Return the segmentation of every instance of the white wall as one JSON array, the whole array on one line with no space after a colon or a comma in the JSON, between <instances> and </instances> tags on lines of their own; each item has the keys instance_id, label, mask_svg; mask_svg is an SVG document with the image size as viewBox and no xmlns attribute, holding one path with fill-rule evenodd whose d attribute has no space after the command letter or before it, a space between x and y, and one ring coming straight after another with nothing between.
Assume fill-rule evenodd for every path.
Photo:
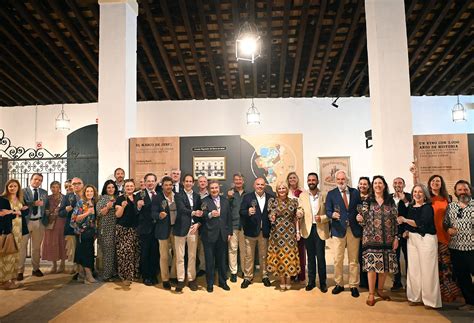
<instances>
[{"instance_id":1,"label":"white wall","mask_svg":"<svg viewBox=\"0 0 474 323\"><path fill-rule=\"evenodd\" d=\"M245 114L251 103L250 99L234 100L188 101L151 101L138 103L137 130L136 137L162 136L243 135L285 133L303 133L304 173L318 169L317 157L325 156L351 156L352 177L356 179L363 175L373 175L371 171L371 150L366 150L364 132L370 128L370 111L369 98L342 98L338 100L339 109L332 107L330 98L303 98L299 99L255 99L255 104L261 114L262 122L261 126L247 126L245 118ZM413 134L474 133L474 111L469 109L468 122L453 123L451 117L451 108L456 102L456 97L412 97L413 127ZM15 146L34 147L35 141L35 107L8 107L0 108L0 126ZM53 153L63 153L66 149L66 137L68 132L55 131L54 121L60 111L60 105L38 106L37 140L43 142L43 146ZM96 122L97 113L97 103L65 105L65 110L71 121L71 131ZM467 107L473 107L473 96L461 97L461 102ZM109 119L98 122L113 122L115 116L111 115Z\"/></svg>"}]
</instances>

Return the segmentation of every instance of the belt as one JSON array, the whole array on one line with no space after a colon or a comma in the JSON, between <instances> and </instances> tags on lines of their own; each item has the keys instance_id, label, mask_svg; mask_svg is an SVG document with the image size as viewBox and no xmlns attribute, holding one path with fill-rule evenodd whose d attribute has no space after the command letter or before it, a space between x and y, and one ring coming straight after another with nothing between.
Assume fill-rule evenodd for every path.
<instances>
[{"instance_id":1,"label":"belt","mask_svg":"<svg viewBox=\"0 0 474 323\"><path fill-rule=\"evenodd\" d=\"M37 218L31 219L31 217L29 221L36 221L41 220L41 216L40 218Z\"/></svg>"}]
</instances>

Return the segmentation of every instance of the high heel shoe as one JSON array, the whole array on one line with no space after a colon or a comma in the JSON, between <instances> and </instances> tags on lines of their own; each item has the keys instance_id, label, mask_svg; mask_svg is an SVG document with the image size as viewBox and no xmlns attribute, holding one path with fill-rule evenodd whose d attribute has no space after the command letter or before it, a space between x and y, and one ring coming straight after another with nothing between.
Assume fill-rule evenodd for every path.
<instances>
[{"instance_id":1,"label":"high heel shoe","mask_svg":"<svg viewBox=\"0 0 474 323\"><path fill-rule=\"evenodd\" d=\"M383 290L377 290L377 295L381 298L383 299L381 300L391 301L391 298L388 296L384 294L383 295Z\"/></svg>"},{"instance_id":2,"label":"high heel shoe","mask_svg":"<svg viewBox=\"0 0 474 323\"><path fill-rule=\"evenodd\" d=\"M374 293L369 293L369 297L367 298L366 303L369 306L374 306L376 302L375 300ZM369 298L373 297L372 298L372 299Z\"/></svg>"}]
</instances>

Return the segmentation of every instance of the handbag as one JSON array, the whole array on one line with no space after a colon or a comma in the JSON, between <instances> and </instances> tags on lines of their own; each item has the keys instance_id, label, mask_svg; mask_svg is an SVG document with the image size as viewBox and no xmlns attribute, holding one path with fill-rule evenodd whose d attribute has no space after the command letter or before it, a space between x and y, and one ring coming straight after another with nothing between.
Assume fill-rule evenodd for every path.
<instances>
[{"instance_id":1,"label":"handbag","mask_svg":"<svg viewBox=\"0 0 474 323\"><path fill-rule=\"evenodd\" d=\"M17 244L12 233L8 233L10 234L2 234L0 237L0 255L4 256L16 253L19 251Z\"/></svg>"}]
</instances>

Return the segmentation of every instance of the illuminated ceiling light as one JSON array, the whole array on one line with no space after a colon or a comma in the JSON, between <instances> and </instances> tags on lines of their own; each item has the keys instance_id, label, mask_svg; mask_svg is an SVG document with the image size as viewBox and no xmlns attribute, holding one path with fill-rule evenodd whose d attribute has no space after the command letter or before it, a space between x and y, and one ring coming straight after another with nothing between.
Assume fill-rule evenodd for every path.
<instances>
[{"instance_id":1,"label":"illuminated ceiling light","mask_svg":"<svg viewBox=\"0 0 474 323\"><path fill-rule=\"evenodd\" d=\"M241 27L238 34L236 41L236 50L235 48L237 62L240 60L249 61L252 63L261 56L262 42L259 31L257 27L254 23L245 22Z\"/></svg>"},{"instance_id":2,"label":"illuminated ceiling light","mask_svg":"<svg viewBox=\"0 0 474 323\"><path fill-rule=\"evenodd\" d=\"M70 120L66 114L64 110L64 105L63 103L60 114L57 117L55 121L56 130L70 130Z\"/></svg>"},{"instance_id":3,"label":"illuminated ceiling light","mask_svg":"<svg viewBox=\"0 0 474 323\"><path fill-rule=\"evenodd\" d=\"M250 125L259 125L261 121L260 118L260 114L258 110L255 106L254 104L254 100L252 97L252 102L250 107L247 112L247 124Z\"/></svg>"},{"instance_id":4,"label":"illuminated ceiling light","mask_svg":"<svg viewBox=\"0 0 474 323\"><path fill-rule=\"evenodd\" d=\"M452 118L453 122L456 122L467 121L467 111L465 107L459 102L459 94L457 97L457 103L453 106L452 111Z\"/></svg>"}]
</instances>

